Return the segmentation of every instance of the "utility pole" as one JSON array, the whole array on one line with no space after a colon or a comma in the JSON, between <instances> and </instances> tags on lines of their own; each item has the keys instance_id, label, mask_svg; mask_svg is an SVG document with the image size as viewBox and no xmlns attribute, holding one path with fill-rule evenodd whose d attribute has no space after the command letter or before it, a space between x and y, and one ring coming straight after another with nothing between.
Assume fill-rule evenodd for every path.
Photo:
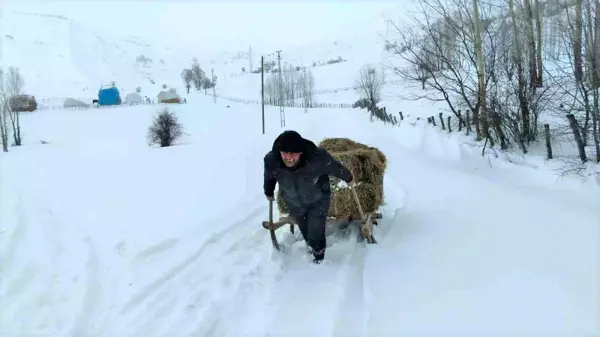
<instances>
[{"instance_id":1,"label":"utility pole","mask_svg":"<svg viewBox=\"0 0 600 337\"><path fill-rule=\"evenodd\" d=\"M264 56L261 56L261 92L262 112L262 133L265 134L265 122L264 103Z\"/></svg>"},{"instance_id":2,"label":"utility pole","mask_svg":"<svg viewBox=\"0 0 600 337\"><path fill-rule=\"evenodd\" d=\"M285 116L283 96L283 84L282 80L281 59L281 55L280 57L281 50L277 50L278 63L279 73L279 91L280 111L280 115L281 127L285 127Z\"/></svg>"},{"instance_id":3,"label":"utility pole","mask_svg":"<svg viewBox=\"0 0 600 337\"><path fill-rule=\"evenodd\" d=\"M215 81L214 72L214 68L212 68L211 71L211 76L213 96L213 102L216 103L216 97L215 86L216 88Z\"/></svg>"}]
</instances>

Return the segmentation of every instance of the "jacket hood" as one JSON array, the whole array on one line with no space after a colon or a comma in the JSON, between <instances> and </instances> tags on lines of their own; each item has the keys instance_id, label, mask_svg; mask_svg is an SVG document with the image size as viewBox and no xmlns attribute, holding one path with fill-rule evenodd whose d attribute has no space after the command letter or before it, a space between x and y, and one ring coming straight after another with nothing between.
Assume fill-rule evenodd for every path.
<instances>
[{"instance_id":1,"label":"jacket hood","mask_svg":"<svg viewBox=\"0 0 600 337\"><path fill-rule=\"evenodd\" d=\"M302 147L302 155L298 166L305 165L306 161L313 157L317 149L317 147L315 143L307 139L301 137ZM280 140L284 134L282 132L275 140L272 146L272 151L275 156L280 159L279 161L283 166L283 162L279 154L280 150Z\"/></svg>"},{"instance_id":2,"label":"jacket hood","mask_svg":"<svg viewBox=\"0 0 600 337\"><path fill-rule=\"evenodd\" d=\"M300 137L301 138L302 146L302 150L303 154L313 154L316 150L317 147L315 143L307 139ZM278 136L273 143L272 148L272 152L276 153L280 152L280 145L281 139L287 131Z\"/></svg>"}]
</instances>

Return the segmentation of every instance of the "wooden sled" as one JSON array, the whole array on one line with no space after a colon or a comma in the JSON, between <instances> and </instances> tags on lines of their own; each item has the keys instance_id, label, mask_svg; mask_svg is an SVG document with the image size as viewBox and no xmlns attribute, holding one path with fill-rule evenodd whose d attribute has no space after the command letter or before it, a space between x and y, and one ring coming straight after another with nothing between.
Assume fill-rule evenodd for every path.
<instances>
[{"instance_id":1,"label":"wooden sled","mask_svg":"<svg viewBox=\"0 0 600 337\"><path fill-rule=\"evenodd\" d=\"M328 226L342 226L347 227L349 224L357 222L359 224L360 228L359 234L361 239L365 239L370 244L376 244L377 242L373 235L373 225L377 225L377 219L381 219L382 215L379 213L363 212L357 195L354 189L352 190L362 218L347 218L343 219L333 218L328 218L326 224ZM297 225L296 220L290 216L281 217L278 221L274 222L273 219L273 201L269 201L269 221L262 221L262 227L270 231L271 239L273 245L275 249L279 250L279 244L276 239L275 232L278 229L288 224L290 225L290 231L294 234L294 225Z\"/></svg>"},{"instance_id":2,"label":"wooden sled","mask_svg":"<svg viewBox=\"0 0 600 337\"><path fill-rule=\"evenodd\" d=\"M367 213L364 220L357 218L349 217L351 218L339 218L329 217L326 221L326 225L330 227L338 227L339 229L343 229L352 224L356 223L360 225L360 236L368 241L368 243L377 243L372 234L373 225L377 225L377 219L381 219L382 215L379 213ZM291 216L285 216L274 222L264 221L262 223L262 227L273 232L289 224L291 233L294 233L294 226L297 225L297 221Z\"/></svg>"}]
</instances>

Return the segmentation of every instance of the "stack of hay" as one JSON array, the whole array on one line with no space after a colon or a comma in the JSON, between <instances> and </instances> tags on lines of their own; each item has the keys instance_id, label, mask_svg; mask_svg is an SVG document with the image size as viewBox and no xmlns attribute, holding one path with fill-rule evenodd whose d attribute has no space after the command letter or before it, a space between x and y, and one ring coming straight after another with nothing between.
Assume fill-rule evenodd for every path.
<instances>
[{"instance_id":1,"label":"stack of hay","mask_svg":"<svg viewBox=\"0 0 600 337\"><path fill-rule=\"evenodd\" d=\"M357 184L355 188L360 201L363 212L375 212L383 203L383 179L387 164L387 160L384 154L378 149L344 138L326 138L318 145L325 149L351 171ZM330 176L332 195L332 200L328 216L340 219L347 218L360 218L360 213L351 189L340 182L338 178ZM288 214L287 208L279 191L276 198L280 214Z\"/></svg>"}]
</instances>

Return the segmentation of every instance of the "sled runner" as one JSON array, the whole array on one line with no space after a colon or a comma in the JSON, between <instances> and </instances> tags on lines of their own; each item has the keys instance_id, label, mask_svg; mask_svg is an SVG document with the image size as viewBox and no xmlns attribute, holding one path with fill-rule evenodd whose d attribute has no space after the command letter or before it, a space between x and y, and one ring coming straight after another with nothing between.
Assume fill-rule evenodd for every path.
<instances>
[{"instance_id":1,"label":"sled runner","mask_svg":"<svg viewBox=\"0 0 600 337\"><path fill-rule=\"evenodd\" d=\"M379 213L368 212L364 214L358 196L353 187L352 189L353 195L361 214L361 218L353 218L353 217L342 219L341 218L329 217L326 223L327 226L335 226L344 228L352 224L356 223L360 226L359 237L361 239L365 239L369 244L373 244L377 243L373 235L373 225L377 225L377 219L381 219L382 215ZM270 231L271 239L274 248L279 250L279 244L276 238L275 233L276 230L288 224L290 225L290 231L294 234L294 225L298 225L292 216L284 216L274 222L273 219L273 201L269 201L269 221L263 221L262 227Z\"/></svg>"}]
</instances>

